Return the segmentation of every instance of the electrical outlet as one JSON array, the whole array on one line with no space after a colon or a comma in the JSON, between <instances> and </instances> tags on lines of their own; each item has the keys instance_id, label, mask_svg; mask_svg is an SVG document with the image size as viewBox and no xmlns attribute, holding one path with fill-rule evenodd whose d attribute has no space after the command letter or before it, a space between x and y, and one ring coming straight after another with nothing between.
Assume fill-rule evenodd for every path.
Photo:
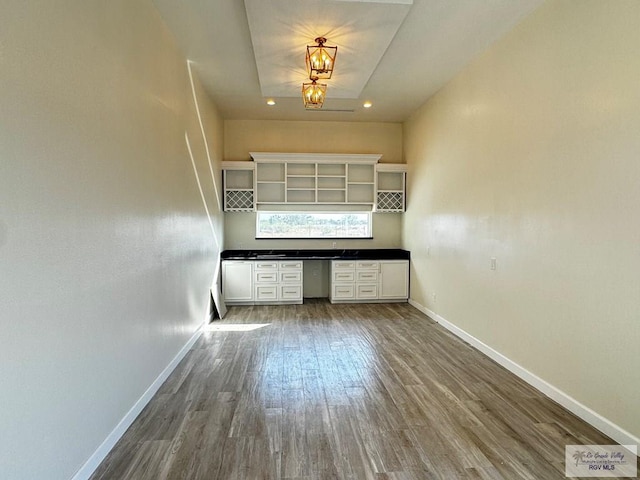
<instances>
[{"instance_id":1,"label":"electrical outlet","mask_svg":"<svg viewBox=\"0 0 640 480\"><path fill-rule=\"evenodd\" d=\"M333 241L335 242L332 242L332 247L333 249L337 248L337 242Z\"/></svg>"},{"instance_id":2,"label":"electrical outlet","mask_svg":"<svg viewBox=\"0 0 640 480\"><path fill-rule=\"evenodd\" d=\"M491 270L496 270L497 265L497 261L496 257L491 257L490 262L490 266Z\"/></svg>"},{"instance_id":3,"label":"electrical outlet","mask_svg":"<svg viewBox=\"0 0 640 480\"><path fill-rule=\"evenodd\" d=\"M435 304L437 297L436 293L432 293L432 299Z\"/></svg>"},{"instance_id":4,"label":"electrical outlet","mask_svg":"<svg viewBox=\"0 0 640 480\"><path fill-rule=\"evenodd\" d=\"M426 250L426 256L429 257L430 255L430 246L428 246Z\"/></svg>"}]
</instances>

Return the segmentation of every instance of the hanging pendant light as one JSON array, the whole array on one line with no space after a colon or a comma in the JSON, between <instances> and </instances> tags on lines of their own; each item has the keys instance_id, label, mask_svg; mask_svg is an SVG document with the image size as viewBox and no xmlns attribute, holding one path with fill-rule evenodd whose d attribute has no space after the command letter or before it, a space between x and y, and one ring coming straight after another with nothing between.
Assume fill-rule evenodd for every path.
<instances>
[{"instance_id":1,"label":"hanging pendant light","mask_svg":"<svg viewBox=\"0 0 640 480\"><path fill-rule=\"evenodd\" d=\"M302 95L305 108L310 109L317 109L322 108L326 94L327 84L317 84L316 81L319 78L313 77L311 83L303 83L302 88Z\"/></svg>"},{"instance_id":2,"label":"hanging pendant light","mask_svg":"<svg viewBox=\"0 0 640 480\"><path fill-rule=\"evenodd\" d=\"M311 80L314 76L318 79L330 79L334 69L335 60L337 52L337 46L330 47L323 44L327 41L325 37L319 37L314 40L319 45L311 46L307 46L306 61L308 74Z\"/></svg>"}]
</instances>

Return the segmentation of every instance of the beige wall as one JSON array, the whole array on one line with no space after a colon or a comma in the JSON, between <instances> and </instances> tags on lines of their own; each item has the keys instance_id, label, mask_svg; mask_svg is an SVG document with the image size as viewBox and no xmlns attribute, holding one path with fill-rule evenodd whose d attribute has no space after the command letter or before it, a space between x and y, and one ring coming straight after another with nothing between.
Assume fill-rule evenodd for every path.
<instances>
[{"instance_id":1,"label":"beige wall","mask_svg":"<svg viewBox=\"0 0 640 480\"><path fill-rule=\"evenodd\" d=\"M402 123L347 122L270 121L238 120L225 120L224 125L224 144L225 160L250 160L249 152L322 153L349 153L382 154L381 163L403 163L402 138Z\"/></svg>"},{"instance_id":2,"label":"beige wall","mask_svg":"<svg viewBox=\"0 0 640 480\"><path fill-rule=\"evenodd\" d=\"M638 59L640 3L630 0L549 1L448 84L405 124L405 154L409 168L409 195L403 230L404 246L412 252L411 293L412 298L632 434L640 437L640 224L636 210L640 204L640 63ZM490 257L496 257L497 270L490 270Z\"/></svg>"},{"instance_id":3,"label":"beige wall","mask_svg":"<svg viewBox=\"0 0 640 480\"><path fill-rule=\"evenodd\" d=\"M226 120L224 124L224 142L225 160L250 160L249 152L322 153L359 153L382 154L381 163L403 163L402 141L402 124L395 123L317 122ZM254 213L225 213L225 249L252 248L262 248L266 249L279 248L305 249L332 248L333 240L255 240L255 227L256 217ZM373 214L373 240L336 240L337 248L399 248L401 244L401 214Z\"/></svg>"},{"instance_id":4,"label":"beige wall","mask_svg":"<svg viewBox=\"0 0 640 480\"><path fill-rule=\"evenodd\" d=\"M195 159L219 242L223 224L213 196L213 183L194 112L185 61L148 0L50 2L8 1L3 2L0 18L0 255L0 474L3 479L71 479L203 323L218 252L185 145L185 129L193 143ZM222 123L209 100L200 98L216 166L222 155Z\"/></svg>"},{"instance_id":5,"label":"beige wall","mask_svg":"<svg viewBox=\"0 0 640 480\"><path fill-rule=\"evenodd\" d=\"M316 240L298 239L293 240L271 239L255 239L256 213L247 213L227 212L224 219L225 237L224 249L322 249L335 248L344 249L373 248L401 248L402 218L400 214L373 214L372 218L373 230L373 239L339 239L335 240L329 239Z\"/></svg>"}]
</instances>

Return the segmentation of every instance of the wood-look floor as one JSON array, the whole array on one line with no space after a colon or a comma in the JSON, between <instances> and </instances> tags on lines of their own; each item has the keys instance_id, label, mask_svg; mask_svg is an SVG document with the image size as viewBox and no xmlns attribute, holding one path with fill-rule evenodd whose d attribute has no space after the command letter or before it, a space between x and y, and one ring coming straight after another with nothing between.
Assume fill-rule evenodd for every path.
<instances>
[{"instance_id":1,"label":"wood-look floor","mask_svg":"<svg viewBox=\"0 0 640 480\"><path fill-rule=\"evenodd\" d=\"M200 339L94 474L91 479L204 479L208 480L293 479L374 479L378 480L437 479L564 479L564 445L616 443L550 400L407 304L339 305L307 300L304 305L232 307L224 321L215 321ZM254 324L267 324L239 332L237 328Z\"/></svg>"}]
</instances>

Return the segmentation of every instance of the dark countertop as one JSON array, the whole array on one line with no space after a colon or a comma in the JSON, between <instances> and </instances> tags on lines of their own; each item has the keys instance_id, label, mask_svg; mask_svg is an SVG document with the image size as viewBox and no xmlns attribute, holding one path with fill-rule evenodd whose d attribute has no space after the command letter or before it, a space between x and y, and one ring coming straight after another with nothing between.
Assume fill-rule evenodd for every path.
<instances>
[{"instance_id":1,"label":"dark countertop","mask_svg":"<svg viewBox=\"0 0 640 480\"><path fill-rule=\"evenodd\" d=\"M221 253L221 260L260 260L265 259L286 260L288 259L311 260L360 259L371 260L408 260L410 257L410 252L402 249L335 249L305 250L269 249L271 250L226 250Z\"/></svg>"}]
</instances>

